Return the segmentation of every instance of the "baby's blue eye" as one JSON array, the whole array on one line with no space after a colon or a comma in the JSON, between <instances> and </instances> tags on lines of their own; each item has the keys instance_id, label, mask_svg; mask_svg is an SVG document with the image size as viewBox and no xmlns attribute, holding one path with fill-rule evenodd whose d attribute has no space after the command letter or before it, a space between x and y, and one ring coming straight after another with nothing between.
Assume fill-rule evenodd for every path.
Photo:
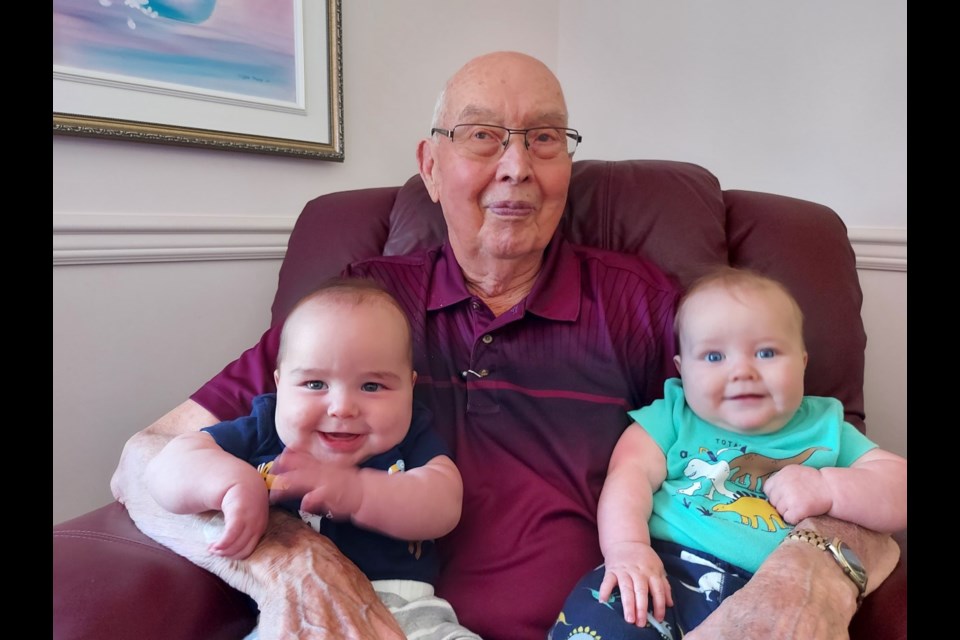
<instances>
[{"instance_id":1,"label":"baby's blue eye","mask_svg":"<svg viewBox=\"0 0 960 640\"><path fill-rule=\"evenodd\" d=\"M775 357L775 351L770 348L765 348L763 349L759 349L756 353L756 357L762 359L767 359Z\"/></svg>"},{"instance_id":2,"label":"baby's blue eye","mask_svg":"<svg viewBox=\"0 0 960 640\"><path fill-rule=\"evenodd\" d=\"M708 352L705 356L705 360L708 362L718 362L722 361L724 357L722 353L714 351Z\"/></svg>"},{"instance_id":3,"label":"baby's blue eye","mask_svg":"<svg viewBox=\"0 0 960 640\"><path fill-rule=\"evenodd\" d=\"M311 380L313 381L308 381L303 385L307 388L311 390L324 390L327 386L325 382L316 380Z\"/></svg>"},{"instance_id":4,"label":"baby's blue eye","mask_svg":"<svg viewBox=\"0 0 960 640\"><path fill-rule=\"evenodd\" d=\"M382 385L378 383L368 382L361 385L361 390L365 392L374 392L380 390L382 387Z\"/></svg>"}]
</instances>

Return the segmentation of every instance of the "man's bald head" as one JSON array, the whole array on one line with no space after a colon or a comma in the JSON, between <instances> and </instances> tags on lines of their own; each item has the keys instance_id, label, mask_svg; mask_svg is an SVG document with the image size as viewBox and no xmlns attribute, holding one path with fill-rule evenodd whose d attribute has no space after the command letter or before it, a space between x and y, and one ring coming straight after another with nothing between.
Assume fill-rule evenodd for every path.
<instances>
[{"instance_id":1,"label":"man's bald head","mask_svg":"<svg viewBox=\"0 0 960 640\"><path fill-rule=\"evenodd\" d=\"M469 61L447 81L436 103L432 126L451 126L465 122L483 122L491 124L502 124L493 122L485 122L482 118L487 114L470 100L470 93L479 92L489 95L493 87L505 87L512 93L529 93L533 95L550 96L549 105L538 116L542 121L555 123L559 126L567 126L568 115L562 89L558 80L551 70L541 61L527 54L511 51L498 51L479 56Z\"/></svg>"}]
</instances>

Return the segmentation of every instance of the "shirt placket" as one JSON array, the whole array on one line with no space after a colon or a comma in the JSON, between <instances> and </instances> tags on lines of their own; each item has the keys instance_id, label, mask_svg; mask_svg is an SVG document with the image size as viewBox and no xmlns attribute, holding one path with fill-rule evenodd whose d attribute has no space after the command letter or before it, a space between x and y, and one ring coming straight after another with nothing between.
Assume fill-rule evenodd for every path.
<instances>
[{"instance_id":1,"label":"shirt placket","mask_svg":"<svg viewBox=\"0 0 960 640\"><path fill-rule=\"evenodd\" d=\"M485 303L476 296L469 301L473 333L473 338L469 365L460 374L466 384L467 400L467 411L473 413L497 413L500 409L499 387L497 370L503 355L499 347L499 340L497 330L518 317L519 311L516 307L507 311L499 317L495 317Z\"/></svg>"}]
</instances>

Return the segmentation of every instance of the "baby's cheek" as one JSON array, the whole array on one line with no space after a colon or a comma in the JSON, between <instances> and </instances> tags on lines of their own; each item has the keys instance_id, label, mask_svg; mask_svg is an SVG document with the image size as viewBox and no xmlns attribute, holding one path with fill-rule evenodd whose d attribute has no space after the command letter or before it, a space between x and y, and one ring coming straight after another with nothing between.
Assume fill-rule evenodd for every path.
<instances>
[{"instance_id":1,"label":"baby's cheek","mask_svg":"<svg viewBox=\"0 0 960 640\"><path fill-rule=\"evenodd\" d=\"M278 408L275 420L277 433L281 440L287 447L298 443L302 436L302 430L300 427L304 420L303 416L296 412L284 411Z\"/></svg>"}]
</instances>

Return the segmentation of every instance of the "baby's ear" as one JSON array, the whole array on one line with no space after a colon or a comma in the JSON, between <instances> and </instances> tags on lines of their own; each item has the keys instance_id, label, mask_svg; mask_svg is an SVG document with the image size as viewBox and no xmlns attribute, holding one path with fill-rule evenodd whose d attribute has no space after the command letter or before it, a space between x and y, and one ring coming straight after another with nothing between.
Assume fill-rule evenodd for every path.
<instances>
[{"instance_id":1,"label":"baby's ear","mask_svg":"<svg viewBox=\"0 0 960 640\"><path fill-rule=\"evenodd\" d=\"M414 370L412 373L412 379L411 384L414 385L415 385L417 378L417 372Z\"/></svg>"},{"instance_id":2,"label":"baby's ear","mask_svg":"<svg viewBox=\"0 0 960 640\"><path fill-rule=\"evenodd\" d=\"M808 354L805 350L803 353L803 361L804 369L805 369L808 363Z\"/></svg>"},{"instance_id":3,"label":"baby's ear","mask_svg":"<svg viewBox=\"0 0 960 640\"><path fill-rule=\"evenodd\" d=\"M678 354L673 357L673 361L677 370L677 374L681 374L681 358Z\"/></svg>"},{"instance_id":4,"label":"baby's ear","mask_svg":"<svg viewBox=\"0 0 960 640\"><path fill-rule=\"evenodd\" d=\"M274 374L274 378L275 386L279 386L279 380L280 376L279 369L275 369Z\"/></svg>"}]
</instances>

